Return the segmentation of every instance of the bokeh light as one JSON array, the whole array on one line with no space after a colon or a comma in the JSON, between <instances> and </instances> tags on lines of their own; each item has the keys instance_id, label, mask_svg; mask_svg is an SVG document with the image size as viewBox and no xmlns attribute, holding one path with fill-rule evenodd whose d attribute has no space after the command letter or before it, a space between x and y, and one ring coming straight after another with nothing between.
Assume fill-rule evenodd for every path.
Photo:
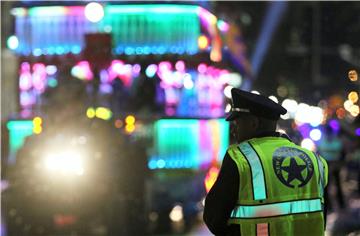
<instances>
[{"instance_id":1,"label":"bokeh light","mask_svg":"<svg viewBox=\"0 0 360 236\"><path fill-rule=\"evenodd\" d=\"M354 82L358 80L358 74L356 70L351 70L348 72L348 76L351 82L352 80Z\"/></svg>"},{"instance_id":2,"label":"bokeh light","mask_svg":"<svg viewBox=\"0 0 360 236\"><path fill-rule=\"evenodd\" d=\"M126 124L134 124L135 122L135 117L132 115L128 115L125 119Z\"/></svg>"},{"instance_id":3,"label":"bokeh light","mask_svg":"<svg viewBox=\"0 0 360 236\"><path fill-rule=\"evenodd\" d=\"M346 100L343 105L346 110L349 111L352 105L353 105L352 101L348 100Z\"/></svg>"},{"instance_id":4,"label":"bokeh light","mask_svg":"<svg viewBox=\"0 0 360 236\"><path fill-rule=\"evenodd\" d=\"M209 41L207 37L203 35L201 35L200 37L199 35L198 41L198 45L201 50L206 49L209 45Z\"/></svg>"},{"instance_id":5,"label":"bokeh light","mask_svg":"<svg viewBox=\"0 0 360 236\"><path fill-rule=\"evenodd\" d=\"M95 117L96 113L95 114L95 109L93 107L89 107L86 112L87 117L90 118L90 119Z\"/></svg>"},{"instance_id":6,"label":"bokeh light","mask_svg":"<svg viewBox=\"0 0 360 236\"><path fill-rule=\"evenodd\" d=\"M13 35L9 37L7 41L7 47L12 50L16 50L17 49L19 45L19 41L17 37L18 36Z\"/></svg>"},{"instance_id":7,"label":"bokeh light","mask_svg":"<svg viewBox=\"0 0 360 236\"><path fill-rule=\"evenodd\" d=\"M356 103L358 100L358 93L356 91L352 91L348 94L348 98L352 103Z\"/></svg>"},{"instance_id":8,"label":"bokeh light","mask_svg":"<svg viewBox=\"0 0 360 236\"><path fill-rule=\"evenodd\" d=\"M85 17L90 21L94 23L99 22L104 16L104 10L102 5L98 3L94 2L87 4L85 8Z\"/></svg>"},{"instance_id":9,"label":"bokeh light","mask_svg":"<svg viewBox=\"0 0 360 236\"><path fill-rule=\"evenodd\" d=\"M182 206L178 205L176 205L171 211L169 215L170 219L175 222L178 222L182 220L184 216L183 214L183 210Z\"/></svg>"},{"instance_id":10,"label":"bokeh light","mask_svg":"<svg viewBox=\"0 0 360 236\"><path fill-rule=\"evenodd\" d=\"M322 134L320 130L318 129L312 129L310 132L310 138L314 141L319 141L321 138Z\"/></svg>"},{"instance_id":11,"label":"bokeh light","mask_svg":"<svg viewBox=\"0 0 360 236\"><path fill-rule=\"evenodd\" d=\"M306 138L302 140L301 143L301 147L305 148L311 151L315 151L316 147L314 142L309 138Z\"/></svg>"},{"instance_id":12,"label":"bokeh light","mask_svg":"<svg viewBox=\"0 0 360 236\"><path fill-rule=\"evenodd\" d=\"M359 114L359 106L357 105L352 105L349 110L350 114L354 117L358 116Z\"/></svg>"}]
</instances>

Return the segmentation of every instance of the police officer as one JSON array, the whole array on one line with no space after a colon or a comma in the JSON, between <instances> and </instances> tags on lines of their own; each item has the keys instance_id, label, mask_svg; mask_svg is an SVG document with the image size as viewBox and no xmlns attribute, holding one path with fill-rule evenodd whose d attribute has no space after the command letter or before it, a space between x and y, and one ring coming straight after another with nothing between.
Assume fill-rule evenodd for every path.
<instances>
[{"instance_id":1,"label":"police officer","mask_svg":"<svg viewBox=\"0 0 360 236\"><path fill-rule=\"evenodd\" d=\"M286 109L266 97L237 89L232 89L232 98L233 104L231 113L227 120L233 122L232 133L236 139L237 143L230 146L226 152L218 178L206 197L204 213L204 221L212 233L216 235L243 235L247 236L258 235L324 235L323 190L327 183L327 165L325 160L308 150L302 148L291 142L286 135L275 132L279 116L286 113Z\"/></svg>"}]
</instances>

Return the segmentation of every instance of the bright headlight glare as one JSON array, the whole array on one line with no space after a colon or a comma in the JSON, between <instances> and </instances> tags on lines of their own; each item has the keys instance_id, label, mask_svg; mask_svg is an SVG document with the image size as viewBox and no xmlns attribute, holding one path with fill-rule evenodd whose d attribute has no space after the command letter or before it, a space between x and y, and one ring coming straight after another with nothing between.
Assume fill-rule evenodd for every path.
<instances>
[{"instance_id":1,"label":"bright headlight glare","mask_svg":"<svg viewBox=\"0 0 360 236\"><path fill-rule=\"evenodd\" d=\"M45 159L45 164L46 168L50 171L56 172L60 172L66 174L70 174L83 175L84 171L83 159L79 152L73 151L67 151L69 152L56 153L52 153L47 155Z\"/></svg>"}]
</instances>

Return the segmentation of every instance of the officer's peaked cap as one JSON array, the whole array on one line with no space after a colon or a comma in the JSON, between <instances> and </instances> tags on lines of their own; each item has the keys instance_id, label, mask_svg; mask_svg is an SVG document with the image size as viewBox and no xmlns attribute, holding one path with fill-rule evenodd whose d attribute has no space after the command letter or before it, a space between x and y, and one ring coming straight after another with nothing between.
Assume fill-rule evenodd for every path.
<instances>
[{"instance_id":1,"label":"officer's peaked cap","mask_svg":"<svg viewBox=\"0 0 360 236\"><path fill-rule=\"evenodd\" d=\"M232 106L230 115L225 120L230 121L237 119L242 113L250 113L256 116L266 118L272 120L278 120L280 116L286 114L287 110L283 107L267 97L253 93L234 88L231 90L232 98Z\"/></svg>"}]
</instances>

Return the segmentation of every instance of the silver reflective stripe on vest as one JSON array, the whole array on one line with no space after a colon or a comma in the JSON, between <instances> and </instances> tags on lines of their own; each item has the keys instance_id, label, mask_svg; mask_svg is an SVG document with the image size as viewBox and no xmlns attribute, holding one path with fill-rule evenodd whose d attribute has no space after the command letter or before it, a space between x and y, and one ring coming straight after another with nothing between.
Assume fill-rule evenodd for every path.
<instances>
[{"instance_id":1,"label":"silver reflective stripe on vest","mask_svg":"<svg viewBox=\"0 0 360 236\"><path fill-rule=\"evenodd\" d=\"M247 160L249 164L251 169L252 179L253 185L252 183L254 198L254 200L261 200L266 199L266 189L264 175L263 170L260 159L255 151L248 142L244 142L239 144L239 147L242 152Z\"/></svg>"},{"instance_id":2,"label":"silver reflective stripe on vest","mask_svg":"<svg viewBox=\"0 0 360 236\"><path fill-rule=\"evenodd\" d=\"M239 206L235 207L231 214L231 218L258 218L278 216L293 214L302 213L306 213L319 211L323 210L322 209L321 199L312 199L310 200L302 200L285 202L253 206Z\"/></svg>"},{"instance_id":3,"label":"silver reflective stripe on vest","mask_svg":"<svg viewBox=\"0 0 360 236\"><path fill-rule=\"evenodd\" d=\"M320 175L320 179L318 183L319 187L319 189L321 197L325 196L324 195L325 180L324 175L324 166L321 160L320 156L314 153L316 157L318 165L318 167Z\"/></svg>"}]
</instances>

